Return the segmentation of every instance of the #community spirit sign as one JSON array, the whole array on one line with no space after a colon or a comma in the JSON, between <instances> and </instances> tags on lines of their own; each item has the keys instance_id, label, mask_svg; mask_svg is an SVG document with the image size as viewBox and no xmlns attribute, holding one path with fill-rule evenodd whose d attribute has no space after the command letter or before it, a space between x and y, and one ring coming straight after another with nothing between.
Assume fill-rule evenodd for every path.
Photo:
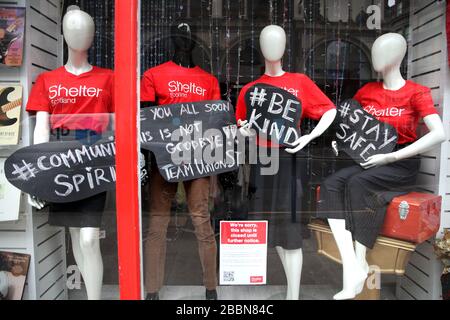
<instances>
[{"instance_id":1,"label":"#community spirit sign","mask_svg":"<svg viewBox=\"0 0 450 320\"><path fill-rule=\"evenodd\" d=\"M141 147L154 152L160 174L169 182L187 181L233 171L238 168L238 151L235 143L238 132L234 115L230 103L222 101L207 101L195 103L180 104L146 108L141 111ZM11 184L26 193L46 201L56 203L64 203L82 200L103 192L115 189L116 180L115 161L116 151L113 135L90 145L76 140L72 141L59 141L31 146L19 150L9 157L5 163L5 174Z\"/></svg>"}]
</instances>

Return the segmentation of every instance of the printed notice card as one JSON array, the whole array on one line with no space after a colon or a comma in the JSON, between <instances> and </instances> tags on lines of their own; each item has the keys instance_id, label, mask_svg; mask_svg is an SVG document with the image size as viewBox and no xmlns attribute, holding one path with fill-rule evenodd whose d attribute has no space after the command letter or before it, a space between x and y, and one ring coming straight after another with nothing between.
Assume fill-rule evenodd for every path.
<instances>
[{"instance_id":1,"label":"printed notice card","mask_svg":"<svg viewBox=\"0 0 450 320\"><path fill-rule=\"evenodd\" d=\"M220 257L220 285L265 285L267 281L267 239L268 221L221 221L221 228Z\"/></svg>"}]
</instances>

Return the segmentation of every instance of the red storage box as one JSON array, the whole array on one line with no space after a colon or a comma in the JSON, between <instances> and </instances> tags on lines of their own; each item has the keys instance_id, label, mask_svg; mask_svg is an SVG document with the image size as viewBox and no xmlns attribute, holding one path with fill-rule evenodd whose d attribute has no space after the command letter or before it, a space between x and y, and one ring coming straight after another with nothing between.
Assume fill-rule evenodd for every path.
<instances>
[{"instance_id":1,"label":"red storage box","mask_svg":"<svg viewBox=\"0 0 450 320\"><path fill-rule=\"evenodd\" d=\"M395 198L389 206L387 211L384 225L381 234L384 236L400 240L403 240L419 244L423 243L436 235L440 227L440 221L442 197L430 194L417 193L415 192L407 195Z\"/></svg>"}]
</instances>

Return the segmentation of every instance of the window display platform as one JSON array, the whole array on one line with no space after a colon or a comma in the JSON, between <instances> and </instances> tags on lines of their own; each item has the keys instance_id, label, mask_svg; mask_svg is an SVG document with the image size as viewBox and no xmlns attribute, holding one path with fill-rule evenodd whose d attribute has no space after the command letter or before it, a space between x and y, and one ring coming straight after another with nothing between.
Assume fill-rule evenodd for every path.
<instances>
[{"instance_id":1,"label":"window display platform","mask_svg":"<svg viewBox=\"0 0 450 320\"><path fill-rule=\"evenodd\" d=\"M257 300L255 301L285 300L286 290L286 286L264 286L262 287L219 287L218 292L220 299L225 301L238 300ZM162 300L204 300L204 288L200 286L168 286L163 289L160 296ZM326 286L304 285L300 297L301 300L328 300L335 294L339 287ZM119 290L118 286L112 285L108 285L103 288L102 296L104 300L119 300ZM382 290L381 294L382 300L396 300L395 291L395 286L390 286L386 285ZM70 292L69 297L70 300L86 300L86 296L84 288L81 290L75 290Z\"/></svg>"}]
</instances>

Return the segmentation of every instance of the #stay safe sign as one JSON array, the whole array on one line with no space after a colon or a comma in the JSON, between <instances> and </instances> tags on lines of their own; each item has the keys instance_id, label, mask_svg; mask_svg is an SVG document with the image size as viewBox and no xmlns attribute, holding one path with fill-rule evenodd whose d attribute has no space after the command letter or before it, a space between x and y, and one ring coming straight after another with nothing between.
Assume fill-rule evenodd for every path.
<instances>
[{"instance_id":1,"label":"#stay safe sign","mask_svg":"<svg viewBox=\"0 0 450 320\"><path fill-rule=\"evenodd\" d=\"M398 137L396 129L386 123L381 122L374 116L370 114L362 108L358 101L352 100L346 100L339 105L338 109L336 139L339 149L346 153L356 162L360 164L367 162L370 157L379 154L387 154L392 152L397 145Z\"/></svg>"},{"instance_id":2,"label":"#stay safe sign","mask_svg":"<svg viewBox=\"0 0 450 320\"><path fill-rule=\"evenodd\" d=\"M268 221L222 221L220 227L221 240L220 245L220 285L265 285L267 282L267 247Z\"/></svg>"}]
</instances>

